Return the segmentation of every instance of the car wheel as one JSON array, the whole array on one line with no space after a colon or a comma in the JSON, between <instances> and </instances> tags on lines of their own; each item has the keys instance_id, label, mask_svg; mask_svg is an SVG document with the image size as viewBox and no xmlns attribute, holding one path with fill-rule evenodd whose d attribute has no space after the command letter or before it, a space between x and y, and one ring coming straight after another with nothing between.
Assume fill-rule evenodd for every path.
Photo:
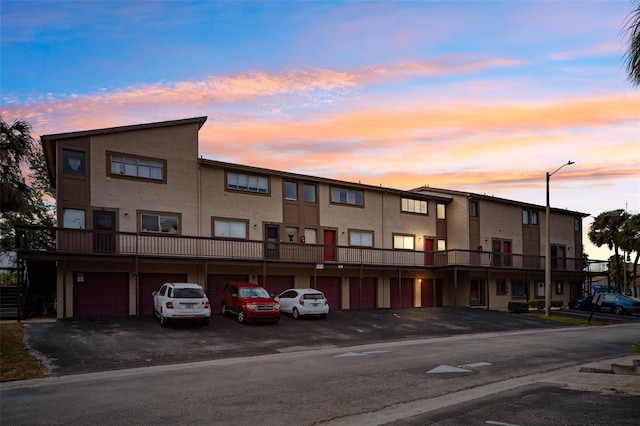
<instances>
[{"instance_id":1,"label":"car wheel","mask_svg":"<svg viewBox=\"0 0 640 426\"><path fill-rule=\"evenodd\" d=\"M168 325L168 321L161 313L160 316L160 325L163 327L167 327Z\"/></svg>"},{"instance_id":2,"label":"car wheel","mask_svg":"<svg viewBox=\"0 0 640 426\"><path fill-rule=\"evenodd\" d=\"M222 315L224 316L228 315L228 311L226 306L223 302L222 306L221 311L222 309Z\"/></svg>"},{"instance_id":3,"label":"car wheel","mask_svg":"<svg viewBox=\"0 0 640 426\"><path fill-rule=\"evenodd\" d=\"M242 324L246 323L245 322L245 317L244 313L242 309L241 308L238 312L237 317L237 321Z\"/></svg>"},{"instance_id":4,"label":"car wheel","mask_svg":"<svg viewBox=\"0 0 640 426\"><path fill-rule=\"evenodd\" d=\"M620 306L616 306L614 310L614 313L618 315L622 315L624 313L624 309Z\"/></svg>"},{"instance_id":5,"label":"car wheel","mask_svg":"<svg viewBox=\"0 0 640 426\"><path fill-rule=\"evenodd\" d=\"M292 313L293 318L295 319L299 319L300 314L299 313L298 309L297 308L293 308Z\"/></svg>"}]
</instances>

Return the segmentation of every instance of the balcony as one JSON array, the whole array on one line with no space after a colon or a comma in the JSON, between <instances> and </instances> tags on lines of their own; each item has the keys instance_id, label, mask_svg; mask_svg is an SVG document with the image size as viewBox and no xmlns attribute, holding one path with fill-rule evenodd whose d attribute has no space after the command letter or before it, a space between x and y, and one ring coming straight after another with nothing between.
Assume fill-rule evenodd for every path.
<instances>
[{"instance_id":1,"label":"balcony","mask_svg":"<svg viewBox=\"0 0 640 426\"><path fill-rule=\"evenodd\" d=\"M348 265L362 265L384 267L414 267L437 268L456 266L512 270L544 270L544 256L527 256L510 253L497 253L469 250L452 250L432 252L341 246L222 239L188 236L158 235L57 228L47 228L23 226L16 228L16 251L23 256L43 254L55 255L126 256L222 260L234 260L321 264L330 263ZM599 262L585 263L585 259L557 258L552 260L553 270L561 271L600 272Z\"/></svg>"}]
</instances>

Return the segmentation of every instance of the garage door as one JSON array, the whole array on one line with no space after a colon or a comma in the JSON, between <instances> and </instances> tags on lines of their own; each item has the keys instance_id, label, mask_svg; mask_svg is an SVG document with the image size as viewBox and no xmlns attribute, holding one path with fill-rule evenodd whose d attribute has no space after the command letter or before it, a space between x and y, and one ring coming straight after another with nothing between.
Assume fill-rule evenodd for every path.
<instances>
[{"instance_id":1,"label":"garage door","mask_svg":"<svg viewBox=\"0 0 640 426\"><path fill-rule=\"evenodd\" d=\"M367 278L363 278L361 283L360 278L352 277L349 280L350 309L375 309L377 306L377 279L373 277Z\"/></svg>"},{"instance_id":2,"label":"garage door","mask_svg":"<svg viewBox=\"0 0 640 426\"><path fill-rule=\"evenodd\" d=\"M327 300L328 300L329 304L331 310L337 310L342 309L341 300L341 277L316 277L316 284L314 287L324 293ZM313 277L311 277L311 283L313 283Z\"/></svg>"},{"instance_id":3,"label":"garage door","mask_svg":"<svg viewBox=\"0 0 640 426\"><path fill-rule=\"evenodd\" d=\"M401 281L401 285L399 285L399 281L396 277L390 280L390 308L406 308L413 307L414 293L413 284L414 286L414 280L410 278L403 278Z\"/></svg>"},{"instance_id":4,"label":"garage door","mask_svg":"<svg viewBox=\"0 0 640 426\"><path fill-rule=\"evenodd\" d=\"M434 279L422 279L421 284L421 307L435 307L435 296Z\"/></svg>"},{"instance_id":5,"label":"garage door","mask_svg":"<svg viewBox=\"0 0 640 426\"><path fill-rule=\"evenodd\" d=\"M167 282L187 282L187 274L175 273L170 274L158 273L139 273L139 282L138 313L140 315L151 315L153 301L152 292L158 291L163 284Z\"/></svg>"},{"instance_id":6,"label":"garage door","mask_svg":"<svg viewBox=\"0 0 640 426\"><path fill-rule=\"evenodd\" d=\"M266 281L264 285L265 289L271 294L277 295L288 289L295 287L295 278L292 276L284 276L272 275L266 277ZM264 283L262 276L259 276L259 283Z\"/></svg>"},{"instance_id":7,"label":"garage door","mask_svg":"<svg viewBox=\"0 0 640 426\"><path fill-rule=\"evenodd\" d=\"M82 316L124 316L129 315L129 277L128 273L79 273L74 273L73 300L73 315L77 317Z\"/></svg>"},{"instance_id":8,"label":"garage door","mask_svg":"<svg viewBox=\"0 0 640 426\"><path fill-rule=\"evenodd\" d=\"M232 282L247 282L249 278L248 275L218 274L209 274L207 277L207 295L209 299L212 312L221 312L221 306L222 302L221 295L223 290L227 283Z\"/></svg>"}]
</instances>

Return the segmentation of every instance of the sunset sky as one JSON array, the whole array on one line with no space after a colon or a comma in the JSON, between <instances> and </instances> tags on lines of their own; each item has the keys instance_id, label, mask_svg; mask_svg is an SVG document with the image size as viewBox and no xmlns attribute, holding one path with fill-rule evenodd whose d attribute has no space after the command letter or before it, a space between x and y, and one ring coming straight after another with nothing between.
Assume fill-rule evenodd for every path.
<instances>
[{"instance_id":1,"label":"sunset sky","mask_svg":"<svg viewBox=\"0 0 640 426\"><path fill-rule=\"evenodd\" d=\"M35 138L47 134L203 116L210 117L200 133L200 154L205 158L407 190L421 185L481 193L545 206L545 175L570 160L576 162L551 177L551 206L596 215L604 211L625 208L632 213L640 212L640 90L627 81L623 57L628 44L624 24L635 4L630 1L362 1L354 2L56 1L0 1L1 31L1 114L4 121L25 120L32 125ZM585 236L586 250L591 259L606 259L611 253L593 248ZM593 218L584 221L586 235Z\"/></svg>"}]
</instances>

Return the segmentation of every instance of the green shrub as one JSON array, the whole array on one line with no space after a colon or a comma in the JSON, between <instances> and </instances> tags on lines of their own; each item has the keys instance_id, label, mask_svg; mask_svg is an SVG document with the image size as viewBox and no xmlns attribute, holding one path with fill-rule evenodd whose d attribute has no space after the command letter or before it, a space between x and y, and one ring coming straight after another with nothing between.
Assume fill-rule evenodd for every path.
<instances>
[{"instance_id":1,"label":"green shrub","mask_svg":"<svg viewBox=\"0 0 640 426\"><path fill-rule=\"evenodd\" d=\"M529 302L518 302L510 301L508 304L508 308L509 312L518 313L524 313L528 312L529 308Z\"/></svg>"},{"instance_id":2,"label":"green shrub","mask_svg":"<svg viewBox=\"0 0 640 426\"><path fill-rule=\"evenodd\" d=\"M530 307L535 309L542 310L545 308L545 301L543 300L533 300L529 302Z\"/></svg>"}]
</instances>

